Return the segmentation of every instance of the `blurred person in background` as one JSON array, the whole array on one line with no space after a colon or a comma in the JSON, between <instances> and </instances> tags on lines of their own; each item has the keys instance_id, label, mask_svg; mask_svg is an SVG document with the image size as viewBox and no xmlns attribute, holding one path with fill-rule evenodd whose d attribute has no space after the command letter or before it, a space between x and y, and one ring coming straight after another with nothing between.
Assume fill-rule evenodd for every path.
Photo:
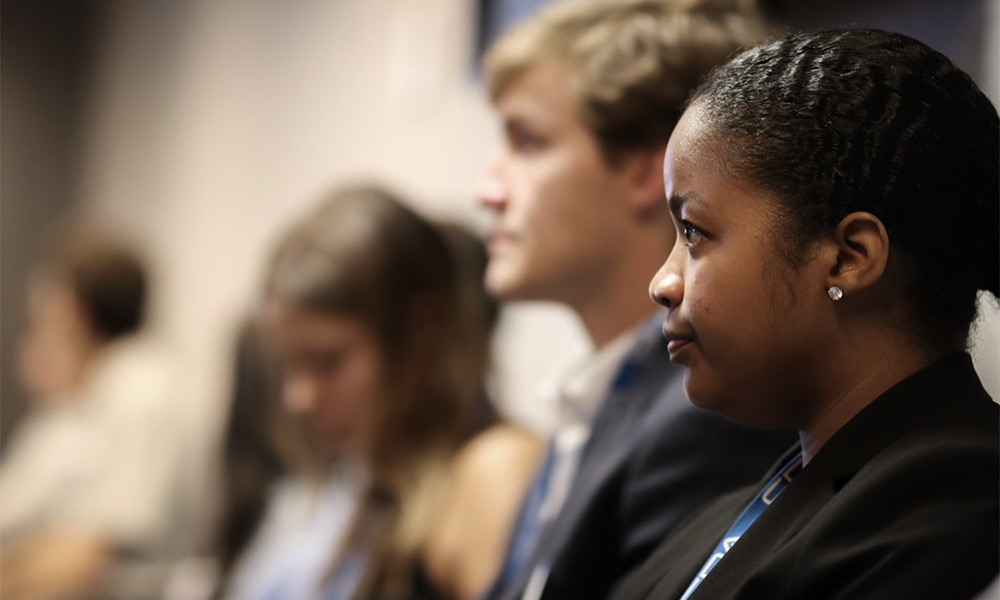
<instances>
[{"instance_id":1,"label":"blurred person in background","mask_svg":"<svg viewBox=\"0 0 1000 600\"><path fill-rule=\"evenodd\" d=\"M502 565L508 540L520 502L530 483L544 447L537 435L507 421L499 414L484 387L477 405L476 421L485 428L461 448L454 461L450 491L429 537L425 563L438 588L447 598L469 600L479 599L498 574ZM500 307L482 284L489 256L484 241L465 228L454 224L441 224L444 234L458 260L460 313L458 317L476 332L473 339L482 340L491 338ZM476 344L469 348L470 352L488 352L488 346ZM487 357L476 357L472 364L480 364Z\"/></svg>"},{"instance_id":2,"label":"blurred person in background","mask_svg":"<svg viewBox=\"0 0 1000 600\"><path fill-rule=\"evenodd\" d=\"M261 325L256 318L249 318L241 324L235 338L230 400L221 449L221 503L212 551L219 582L228 581L236 560L248 545L266 510L270 489L281 477L289 475L274 435L290 426L281 422L285 417L280 406L280 380L275 359L271 356Z\"/></svg>"},{"instance_id":3,"label":"blurred person in background","mask_svg":"<svg viewBox=\"0 0 1000 600\"><path fill-rule=\"evenodd\" d=\"M120 598L132 600L157 597L178 540L175 536L182 514L179 493L183 439L170 365L161 348L141 334L148 288L147 268L135 253L102 231L79 224L59 231L31 275L28 290L28 325L20 348L19 373L32 402L26 421L20 425L0 469L0 594L5 600L60 598Z\"/></svg>"},{"instance_id":4,"label":"blurred person in background","mask_svg":"<svg viewBox=\"0 0 1000 600\"><path fill-rule=\"evenodd\" d=\"M252 478L267 497L263 506L243 502L256 525L245 543L229 532L238 545L223 583L225 597L243 600L270 598L380 599L470 597L464 591L476 577L482 547L501 555L505 536L534 464L538 445L516 433L493 427L474 437L497 419L484 398L492 310L484 294L471 293L469 275L478 289L481 276L453 233L444 233L383 189L366 186L339 189L289 230L275 250L265 280L264 309L251 353L264 362L275 358L280 367L277 391L271 395L269 436L280 465L274 465L265 450ZM496 460L502 453L504 470L495 471ZM477 577L481 588L492 574ZM465 536L453 536L456 522Z\"/></svg>"},{"instance_id":5,"label":"blurred person in background","mask_svg":"<svg viewBox=\"0 0 1000 600\"><path fill-rule=\"evenodd\" d=\"M684 395L681 370L671 365L660 314L648 295L648 276L672 249L674 228L664 198L662 167L665 147L689 93L707 72L741 47L761 41L766 29L746 2L715 0L629 0L557 3L503 35L487 54L485 68L490 97L502 120L505 140L479 188L480 204L496 213L485 285L501 300L558 301L578 314L596 351L569 370L543 400L557 407L559 423L549 449L526 498L499 577L488 599L605 598L628 572L640 564L662 536L694 510L721 493L756 480L794 438L792 433L757 432L736 426L720 416L692 407Z\"/></svg>"}]
</instances>

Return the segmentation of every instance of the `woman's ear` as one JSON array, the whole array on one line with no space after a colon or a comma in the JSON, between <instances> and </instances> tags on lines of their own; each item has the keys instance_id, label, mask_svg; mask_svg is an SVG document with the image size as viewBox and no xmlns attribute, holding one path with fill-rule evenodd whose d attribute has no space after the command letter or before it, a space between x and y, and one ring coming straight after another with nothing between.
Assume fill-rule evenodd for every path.
<instances>
[{"instance_id":1,"label":"woman's ear","mask_svg":"<svg viewBox=\"0 0 1000 600\"><path fill-rule=\"evenodd\" d=\"M828 287L839 287L846 296L868 288L879 282L885 272L889 255L889 237L882 221L873 214L866 212L853 212L842 219L833 234L833 241L837 250L835 265L830 270Z\"/></svg>"}]
</instances>

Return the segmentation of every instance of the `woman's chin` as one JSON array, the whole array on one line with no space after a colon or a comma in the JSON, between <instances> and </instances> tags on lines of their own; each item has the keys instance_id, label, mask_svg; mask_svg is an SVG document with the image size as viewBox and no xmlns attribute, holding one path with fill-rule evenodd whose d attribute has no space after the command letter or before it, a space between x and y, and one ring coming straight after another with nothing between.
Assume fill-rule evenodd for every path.
<instances>
[{"instance_id":1,"label":"woman's chin","mask_svg":"<svg viewBox=\"0 0 1000 600\"><path fill-rule=\"evenodd\" d=\"M740 425L753 428L767 428L768 426L759 422L760 413L749 408L746 397L735 397L731 394L727 394L719 390L698 386L696 382L686 376L685 383L685 390L691 404L697 408L718 413L724 417Z\"/></svg>"},{"instance_id":2,"label":"woman's chin","mask_svg":"<svg viewBox=\"0 0 1000 600\"><path fill-rule=\"evenodd\" d=\"M695 406L704 410L719 411L719 400L717 391L713 390L708 386L704 385L704 381L696 375L691 367L686 367L684 371L684 386L685 392L690 402Z\"/></svg>"}]
</instances>

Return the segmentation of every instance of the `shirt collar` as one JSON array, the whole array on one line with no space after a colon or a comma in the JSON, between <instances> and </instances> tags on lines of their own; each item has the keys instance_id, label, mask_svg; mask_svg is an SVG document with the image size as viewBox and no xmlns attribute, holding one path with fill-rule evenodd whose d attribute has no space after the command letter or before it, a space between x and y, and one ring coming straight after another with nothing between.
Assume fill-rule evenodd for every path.
<instances>
[{"instance_id":1,"label":"shirt collar","mask_svg":"<svg viewBox=\"0 0 1000 600\"><path fill-rule=\"evenodd\" d=\"M572 365L558 377L544 386L541 393L543 400L553 407L558 427L587 424L593 419L610 385L633 345L637 334L637 329L633 328L624 332L601 348Z\"/></svg>"}]
</instances>

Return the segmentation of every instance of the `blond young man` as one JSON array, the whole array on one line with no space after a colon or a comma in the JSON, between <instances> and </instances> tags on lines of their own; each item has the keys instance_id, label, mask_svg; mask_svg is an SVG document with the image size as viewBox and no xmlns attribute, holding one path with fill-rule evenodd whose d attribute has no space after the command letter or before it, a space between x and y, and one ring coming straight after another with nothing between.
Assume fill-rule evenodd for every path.
<instances>
[{"instance_id":1,"label":"blond young man","mask_svg":"<svg viewBox=\"0 0 1000 600\"><path fill-rule=\"evenodd\" d=\"M495 213L485 285L500 300L544 300L562 303L577 312L596 349L592 356L567 374L553 400L560 411L560 424L522 508L501 571L486 598L603 598L648 555L659 539L691 511L725 491L756 480L793 439L791 433L759 433L736 427L721 417L692 408L684 396L680 371L671 365L656 310L647 293L648 284L677 237L663 198L662 166L665 147L690 89L712 68L741 47L761 40L765 28L752 12L730 1L607 0L556 4L501 37L485 59L490 96L503 121L505 140L478 190L480 202Z\"/></svg>"}]
</instances>

